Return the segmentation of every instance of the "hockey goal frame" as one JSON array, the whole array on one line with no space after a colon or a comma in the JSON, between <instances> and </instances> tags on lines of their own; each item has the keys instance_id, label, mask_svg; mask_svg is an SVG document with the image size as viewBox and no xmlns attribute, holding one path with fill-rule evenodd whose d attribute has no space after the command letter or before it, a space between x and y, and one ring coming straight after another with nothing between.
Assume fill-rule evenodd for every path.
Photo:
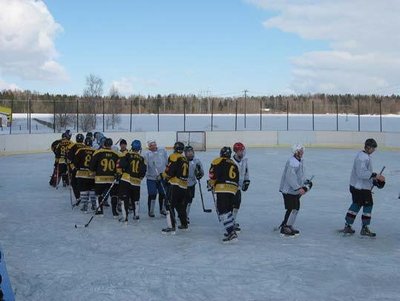
<instances>
[{"instance_id":1,"label":"hockey goal frame","mask_svg":"<svg viewBox=\"0 0 400 301\"><path fill-rule=\"evenodd\" d=\"M176 141L179 141L185 144L185 146L188 145L192 146L195 151L205 151L207 150L206 143L207 141L206 136L206 132L204 131L177 131L176 134Z\"/></svg>"}]
</instances>

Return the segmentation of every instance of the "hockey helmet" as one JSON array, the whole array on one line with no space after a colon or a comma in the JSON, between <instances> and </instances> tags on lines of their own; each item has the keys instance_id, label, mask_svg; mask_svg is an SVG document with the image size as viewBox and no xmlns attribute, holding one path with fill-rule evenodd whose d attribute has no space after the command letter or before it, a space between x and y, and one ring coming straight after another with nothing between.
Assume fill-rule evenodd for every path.
<instances>
[{"instance_id":1,"label":"hockey helmet","mask_svg":"<svg viewBox=\"0 0 400 301\"><path fill-rule=\"evenodd\" d=\"M63 139L67 139L68 137L68 135L64 132L63 134L62 132L61 138Z\"/></svg>"},{"instance_id":2,"label":"hockey helmet","mask_svg":"<svg viewBox=\"0 0 400 301\"><path fill-rule=\"evenodd\" d=\"M378 146L376 141L372 138L370 138L366 140L365 143L365 147L377 148L377 146Z\"/></svg>"},{"instance_id":3,"label":"hockey helmet","mask_svg":"<svg viewBox=\"0 0 400 301\"><path fill-rule=\"evenodd\" d=\"M294 144L292 147L292 152L293 154L297 153L297 152L302 150L304 153L305 147L301 144Z\"/></svg>"},{"instance_id":4,"label":"hockey helmet","mask_svg":"<svg viewBox=\"0 0 400 301\"><path fill-rule=\"evenodd\" d=\"M67 139L71 139L72 136L71 131L72 130L67 129L65 132L66 136L67 134Z\"/></svg>"},{"instance_id":5,"label":"hockey helmet","mask_svg":"<svg viewBox=\"0 0 400 301\"><path fill-rule=\"evenodd\" d=\"M187 152L194 151L193 147L190 145L188 145L184 147L184 152L186 153Z\"/></svg>"},{"instance_id":6,"label":"hockey helmet","mask_svg":"<svg viewBox=\"0 0 400 301\"><path fill-rule=\"evenodd\" d=\"M85 138L84 138L83 134L79 133L76 135L76 142L79 143L83 143Z\"/></svg>"},{"instance_id":7,"label":"hockey helmet","mask_svg":"<svg viewBox=\"0 0 400 301\"><path fill-rule=\"evenodd\" d=\"M223 146L225 147L221 148L220 153L220 157L229 158L231 158L232 152L231 148L227 146Z\"/></svg>"},{"instance_id":8,"label":"hockey helmet","mask_svg":"<svg viewBox=\"0 0 400 301\"><path fill-rule=\"evenodd\" d=\"M120 146L123 145L127 145L127 141L125 139L121 139L119 144Z\"/></svg>"},{"instance_id":9,"label":"hockey helmet","mask_svg":"<svg viewBox=\"0 0 400 301\"><path fill-rule=\"evenodd\" d=\"M91 132L87 132L86 137L94 138L93 137L93 133Z\"/></svg>"},{"instance_id":10,"label":"hockey helmet","mask_svg":"<svg viewBox=\"0 0 400 301\"><path fill-rule=\"evenodd\" d=\"M235 153L239 151L244 151L245 149L245 148L244 144L240 142L236 142L233 146L233 150Z\"/></svg>"},{"instance_id":11,"label":"hockey helmet","mask_svg":"<svg viewBox=\"0 0 400 301\"><path fill-rule=\"evenodd\" d=\"M174 152L181 153L183 152L185 147L183 143L178 141L176 142L175 143L173 147L174 151Z\"/></svg>"},{"instance_id":12,"label":"hockey helmet","mask_svg":"<svg viewBox=\"0 0 400 301\"><path fill-rule=\"evenodd\" d=\"M132 150L136 151L140 151L142 149L141 142L138 140L133 140L131 144Z\"/></svg>"},{"instance_id":13,"label":"hockey helmet","mask_svg":"<svg viewBox=\"0 0 400 301\"><path fill-rule=\"evenodd\" d=\"M104 146L107 147L111 147L113 144L113 140L110 138L105 138L104 142Z\"/></svg>"},{"instance_id":14,"label":"hockey helmet","mask_svg":"<svg viewBox=\"0 0 400 301\"><path fill-rule=\"evenodd\" d=\"M92 147L93 143L93 141L91 137L86 137L84 141L84 144L87 146Z\"/></svg>"}]
</instances>

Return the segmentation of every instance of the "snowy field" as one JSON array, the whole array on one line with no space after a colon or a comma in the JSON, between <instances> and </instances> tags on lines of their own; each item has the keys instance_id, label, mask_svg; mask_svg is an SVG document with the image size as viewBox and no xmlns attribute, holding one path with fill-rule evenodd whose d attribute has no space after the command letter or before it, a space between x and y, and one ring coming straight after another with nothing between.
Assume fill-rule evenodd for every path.
<instances>
[{"instance_id":1,"label":"snowy field","mask_svg":"<svg viewBox=\"0 0 400 301\"><path fill-rule=\"evenodd\" d=\"M246 123L244 114L238 114L237 119L237 130L241 131L246 130L288 130L307 130L334 131L338 130L343 131L358 131L358 116L349 114L314 114L314 129L313 126L313 118L311 114L290 114L288 123L286 114L266 114L262 114L261 123L259 114L246 114ZM211 125L211 115L207 114L187 114L185 122L183 114L160 114L159 121L159 127L161 131L206 131L230 131L235 130L235 114L215 114ZM103 116L98 113L96 131L128 131L132 128L132 132L154 131L158 131L158 121L157 114L133 114L131 119L129 114L119 114L120 122L113 127L107 124L107 118L110 116L105 115L105 124L103 129ZM53 124L54 120L52 114L31 114L31 133L53 133L53 128L42 124L34 119L36 119ZM365 131L380 132L380 115L360 115L360 130ZM13 114L12 133L17 134L29 133L29 124L26 114ZM382 131L387 132L398 132L400 128L400 116L395 114L382 115ZM71 115L75 122L67 127L76 131L76 115ZM0 128L0 134L10 134L10 128Z\"/></svg>"},{"instance_id":2,"label":"snowy field","mask_svg":"<svg viewBox=\"0 0 400 301\"><path fill-rule=\"evenodd\" d=\"M177 300L283 300L341 300L399 300L400 288L397 283L400 278L400 236L398 224L400 202L398 198L400 177L399 152L377 150L373 155L375 171L386 165L387 184L383 190L376 190L371 229L377 232L377 239L361 239L358 233L360 229L360 215L354 224L357 232L353 237L343 237L335 231L343 227L345 214L350 203L348 180L356 150L306 149L305 158L306 174L315 176L313 189L302 198L302 205L296 224L302 234L295 238L284 238L272 229L281 223L284 212L282 198L278 191L280 176L286 160L290 155L289 150L280 148L248 149L251 178L250 188L244 194L238 218L242 231L236 244L223 245L221 241L223 231L215 213L203 213L198 193L192 207L190 232L179 232L174 236L162 235L160 229L166 225L165 219L158 216L151 220L146 213L147 201L145 185L142 185L141 221L123 226L111 217L111 210L107 209L105 218L95 218L88 228L74 229L74 223L86 223L90 217L77 210L71 211L68 188L56 190L47 184L52 170L52 154L46 154L0 157L0 243L5 253L8 271L17 300ZM206 168L217 153L217 149L198 154ZM214 206L202 180L206 207Z\"/></svg>"}]
</instances>

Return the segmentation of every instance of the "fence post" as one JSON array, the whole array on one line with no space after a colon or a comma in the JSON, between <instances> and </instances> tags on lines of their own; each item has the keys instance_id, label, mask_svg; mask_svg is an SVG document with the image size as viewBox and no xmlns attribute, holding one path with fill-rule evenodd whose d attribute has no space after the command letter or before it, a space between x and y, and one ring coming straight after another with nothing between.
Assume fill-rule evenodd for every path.
<instances>
[{"instance_id":1,"label":"fence post","mask_svg":"<svg viewBox=\"0 0 400 301\"><path fill-rule=\"evenodd\" d=\"M289 100L287 100L287 109L286 107L287 115L287 119L286 117L287 121L287 132L289 129Z\"/></svg>"},{"instance_id":2,"label":"fence post","mask_svg":"<svg viewBox=\"0 0 400 301\"><path fill-rule=\"evenodd\" d=\"M237 121L238 115L238 100L236 97L236 101L235 116L235 131L237 131L237 123L238 119Z\"/></svg>"},{"instance_id":3,"label":"fence post","mask_svg":"<svg viewBox=\"0 0 400 301\"><path fill-rule=\"evenodd\" d=\"M213 119L214 115L213 117L214 105L214 98L212 98L211 107L211 131L213 131Z\"/></svg>"},{"instance_id":4,"label":"fence post","mask_svg":"<svg viewBox=\"0 0 400 301\"><path fill-rule=\"evenodd\" d=\"M102 107L103 123L103 134L105 131L105 101L103 97L102 100Z\"/></svg>"},{"instance_id":5,"label":"fence post","mask_svg":"<svg viewBox=\"0 0 400 301\"><path fill-rule=\"evenodd\" d=\"M312 100L312 130L315 131L315 111L314 104L314 100Z\"/></svg>"},{"instance_id":6,"label":"fence post","mask_svg":"<svg viewBox=\"0 0 400 301\"><path fill-rule=\"evenodd\" d=\"M14 102L14 100L12 97L11 102L11 112L10 127L10 134L12 134L12 130L13 118Z\"/></svg>"},{"instance_id":7,"label":"fence post","mask_svg":"<svg viewBox=\"0 0 400 301\"><path fill-rule=\"evenodd\" d=\"M32 99L28 98L28 114L29 118L28 122L29 126L29 134L31 134L31 100Z\"/></svg>"},{"instance_id":8,"label":"fence post","mask_svg":"<svg viewBox=\"0 0 400 301\"><path fill-rule=\"evenodd\" d=\"M339 111L339 107L338 100L336 100L336 131L339 131L339 123L338 125L339 119L339 115L338 117L339 112L337 111Z\"/></svg>"},{"instance_id":9,"label":"fence post","mask_svg":"<svg viewBox=\"0 0 400 301\"><path fill-rule=\"evenodd\" d=\"M183 103L184 107L183 105L184 112L183 112L184 114L184 120L183 131L186 131L186 99L183 100Z\"/></svg>"},{"instance_id":10,"label":"fence post","mask_svg":"<svg viewBox=\"0 0 400 301\"><path fill-rule=\"evenodd\" d=\"M260 121L259 119L260 129L261 132L262 130L262 120L263 114L262 109L263 111L262 104L262 97L260 97L260 106L259 110L260 109L259 117Z\"/></svg>"},{"instance_id":11,"label":"fence post","mask_svg":"<svg viewBox=\"0 0 400 301\"><path fill-rule=\"evenodd\" d=\"M79 98L77 98L76 103L76 124L77 132L79 132Z\"/></svg>"},{"instance_id":12,"label":"fence post","mask_svg":"<svg viewBox=\"0 0 400 301\"><path fill-rule=\"evenodd\" d=\"M54 97L53 102L53 128L55 134L56 132L56 101Z\"/></svg>"},{"instance_id":13,"label":"fence post","mask_svg":"<svg viewBox=\"0 0 400 301\"><path fill-rule=\"evenodd\" d=\"M133 98L131 98L130 107L130 132L132 132L132 117L133 103Z\"/></svg>"},{"instance_id":14,"label":"fence post","mask_svg":"<svg viewBox=\"0 0 400 301\"><path fill-rule=\"evenodd\" d=\"M357 99L357 104L358 110L357 108L358 112L358 131L360 131L360 101L361 100Z\"/></svg>"}]
</instances>

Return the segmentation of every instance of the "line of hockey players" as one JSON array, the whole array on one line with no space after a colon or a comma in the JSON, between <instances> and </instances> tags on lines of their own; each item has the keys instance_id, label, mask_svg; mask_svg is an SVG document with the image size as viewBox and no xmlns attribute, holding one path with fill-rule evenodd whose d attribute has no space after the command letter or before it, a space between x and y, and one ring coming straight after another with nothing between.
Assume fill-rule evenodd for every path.
<instances>
[{"instance_id":1,"label":"line of hockey players","mask_svg":"<svg viewBox=\"0 0 400 301\"><path fill-rule=\"evenodd\" d=\"M139 220L140 185L145 175L148 194L148 217L155 217L156 198L158 197L160 215L167 216L167 228L161 229L163 233L175 233L176 229L187 230L190 222L189 216L191 204L195 194L195 186L204 175L202 163L195 156L193 148L180 142L174 143L173 152L169 157L165 149L159 148L154 140L147 141L148 151L141 155L142 147L140 140L133 140L129 151L125 139L119 139L119 148L114 145L112 139L104 137L103 133L86 133L86 138L81 134L76 134L76 143L71 142L71 135L69 131L62 134L62 138L54 142L51 147L55 155L54 171L49 184L57 188L61 180L64 187L70 184L76 199L76 203L70 203L73 207L81 205L82 212L88 212L89 208L97 215L104 215L104 206L109 206L107 200L102 197L109 191L113 217L127 224L129 212L133 212L133 220ZM233 145L233 157L231 147L223 146L218 157L211 162L207 187L213 196L218 217L225 230L223 242L236 241L241 228L236 221L241 202L241 191L246 191L250 184L248 163L245 146L240 141ZM354 161L350 182L350 190L352 197L352 203L345 217L345 227L341 232L348 235L354 233L352 226L358 212L363 207L361 235L374 237L376 235L369 228L373 203L372 196L372 187L384 188L386 177L373 171L370 155L376 150L377 144L374 139L366 139L363 150L358 153ZM283 236L294 236L299 234L299 230L295 229L294 225L300 206L300 198L313 187L312 178L306 179L303 162L304 146L295 144L292 149L293 154L286 163L282 176L279 190L282 194L286 211L279 229ZM177 227L176 214L180 223Z\"/></svg>"}]
</instances>

